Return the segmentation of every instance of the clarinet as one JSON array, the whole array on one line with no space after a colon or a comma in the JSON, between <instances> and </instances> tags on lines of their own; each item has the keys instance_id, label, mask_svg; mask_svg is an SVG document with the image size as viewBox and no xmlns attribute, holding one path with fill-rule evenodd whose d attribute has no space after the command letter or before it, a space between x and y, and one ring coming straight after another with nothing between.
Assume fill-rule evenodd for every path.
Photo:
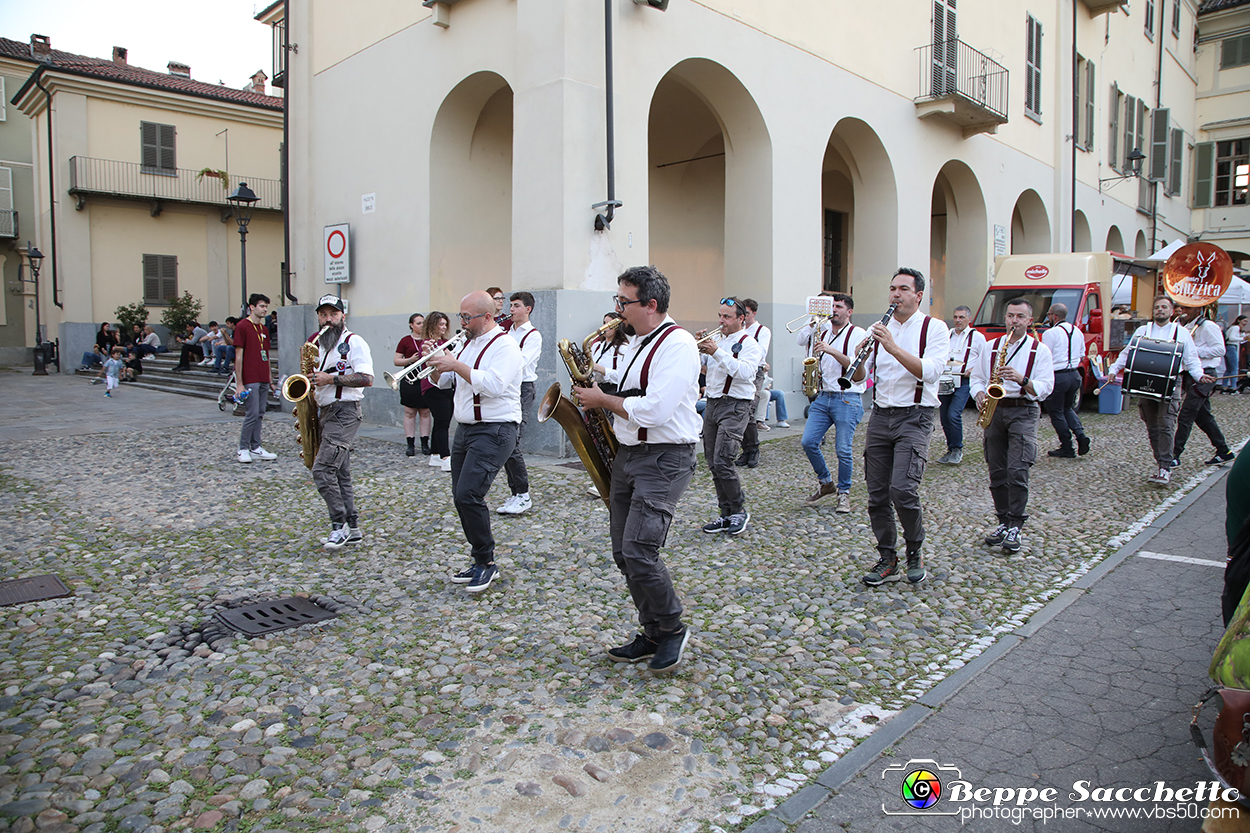
<instances>
[{"instance_id":1,"label":"clarinet","mask_svg":"<svg viewBox=\"0 0 1250 833\"><path fill-rule=\"evenodd\" d=\"M853 361L838 379L839 388L847 391L852 385L854 376L866 360L870 351L876 341L870 337L861 344ZM878 323L885 325L896 310L898 304L891 304Z\"/></svg>"}]
</instances>

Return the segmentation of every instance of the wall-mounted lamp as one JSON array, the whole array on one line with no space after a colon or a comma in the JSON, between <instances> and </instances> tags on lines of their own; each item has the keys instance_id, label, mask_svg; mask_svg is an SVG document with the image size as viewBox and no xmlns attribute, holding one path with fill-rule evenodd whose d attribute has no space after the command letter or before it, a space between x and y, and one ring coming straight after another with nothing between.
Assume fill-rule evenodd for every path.
<instances>
[{"instance_id":1,"label":"wall-mounted lamp","mask_svg":"<svg viewBox=\"0 0 1250 833\"><path fill-rule=\"evenodd\" d=\"M1110 182L1118 182L1127 179L1136 178L1140 176L1142 166L1146 157L1139 148L1134 148L1128 155L1125 161L1129 172L1120 176L1105 178L1099 180L1099 189L1101 194L1103 184Z\"/></svg>"}]
</instances>

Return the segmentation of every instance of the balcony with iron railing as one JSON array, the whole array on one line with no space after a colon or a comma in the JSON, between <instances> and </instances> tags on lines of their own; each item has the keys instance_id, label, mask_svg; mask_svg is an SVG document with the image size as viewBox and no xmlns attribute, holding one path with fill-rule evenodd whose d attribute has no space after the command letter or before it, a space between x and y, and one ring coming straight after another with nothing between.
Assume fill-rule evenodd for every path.
<instances>
[{"instance_id":1,"label":"balcony with iron railing","mask_svg":"<svg viewBox=\"0 0 1250 833\"><path fill-rule=\"evenodd\" d=\"M0 238L15 238L19 235L18 218L18 212L15 210L0 210Z\"/></svg>"},{"instance_id":2,"label":"balcony with iron railing","mask_svg":"<svg viewBox=\"0 0 1250 833\"><path fill-rule=\"evenodd\" d=\"M256 210L281 211L280 180L231 175L225 185L211 170L201 177L200 172L188 169L161 170L146 168L139 163L75 156L70 159L70 193L78 197L78 207L82 208L88 196L104 196L123 199L140 200L151 203L153 214L159 214L161 203L172 202L230 207L227 197L243 180L260 198L255 206Z\"/></svg>"},{"instance_id":3,"label":"balcony with iron railing","mask_svg":"<svg viewBox=\"0 0 1250 833\"><path fill-rule=\"evenodd\" d=\"M998 126L1007 123L1008 91L1008 70L987 56L958 39L924 45L916 50L919 56L919 95L915 100L918 117L940 116L958 124L966 137L984 132L996 132Z\"/></svg>"}]
</instances>

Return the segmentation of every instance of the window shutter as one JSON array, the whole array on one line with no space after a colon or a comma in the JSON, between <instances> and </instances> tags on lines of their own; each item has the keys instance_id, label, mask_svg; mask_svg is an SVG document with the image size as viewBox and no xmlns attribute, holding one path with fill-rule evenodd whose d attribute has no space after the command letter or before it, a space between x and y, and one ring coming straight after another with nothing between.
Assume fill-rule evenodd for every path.
<instances>
[{"instance_id":1,"label":"window shutter","mask_svg":"<svg viewBox=\"0 0 1250 833\"><path fill-rule=\"evenodd\" d=\"M1148 110L1143 99L1137 98L1136 140L1135 147L1146 153L1149 149L1146 143L1146 121ZM1149 160L1143 160L1143 170L1149 170L1146 164Z\"/></svg>"},{"instance_id":2,"label":"window shutter","mask_svg":"<svg viewBox=\"0 0 1250 833\"><path fill-rule=\"evenodd\" d=\"M0 122L6 121L7 96L5 94L5 78L0 75Z\"/></svg>"},{"instance_id":3,"label":"window shutter","mask_svg":"<svg viewBox=\"0 0 1250 833\"><path fill-rule=\"evenodd\" d=\"M1093 61L1087 61L1086 68L1085 137L1085 144L1087 149L1092 151L1094 147L1094 137L1095 133L1094 126L1096 113L1095 98L1096 89L1095 82L1095 65Z\"/></svg>"},{"instance_id":4,"label":"window shutter","mask_svg":"<svg viewBox=\"0 0 1250 833\"><path fill-rule=\"evenodd\" d=\"M1215 146L1213 142L1204 142L1196 145L1194 150L1195 160L1195 178L1193 208L1206 208L1212 205L1212 194Z\"/></svg>"},{"instance_id":5,"label":"window shutter","mask_svg":"<svg viewBox=\"0 0 1250 833\"><path fill-rule=\"evenodd\" d=\"M1162 182L1167 179L1169 164L1168 154L1169 146L1170 108L1157 108L1151 115L1151 141L1149 175L1151 179Z\"/></svg>"},{"instance_id":6,"label":"window shutter","mask_svg":"<svg viewBox=\"0 0 1250 833\"><path fill-rule=\"evenodd\" d=\"M1155 5L1154 0L1146 0L1145 7L1144 24L1144 29L1146 36L1153 41L1154 36L1153 19L1154 19Z\"/></svg>"},{"instance_id":7,"label":"window shutter","mask_svg":"<svg viewBox=\"0 0 1250 833\"><path fill-rule=\"evenodd\" d=\"M160 273L160 280L161 302L168 303L177 298L177 257L171 255L161 256Z\"/></svg>"},{"instance_id":8,"label":"window shutter","mask_svg":"<svg viewBox=\"0 0 1250 833\"><path fill-rule=\"evenodd\" d=\"M141 122L141 167L149 169L159 168L160 157L159 146L159 125L153 123Z\"/></svg>"},{"instance_id":9,"label":"window shutter","mask_svg":"<svg viewBox=\"0 0 1250 833\"><path fill-rule=\"evenodd\" d=\"M1173 9L1171 27L1173 35L1179 38L1180 30L1181 6L1181 0L1173 0Z\"/></svg>"},{"instance_id":10,"label":"window shutter","mask_svg":"<svg viewBox=\"0 0 1250 833\"><path fill-rule=\"evenodd\" d=\"M157 255L143 254L143 294L145 303L155 304L160 303L160 266L159 261L161 257Z\"/></svg>"},{"instance_id":11,"label":"window shutter","mask_svg":"<svg viewBox=\"0 0 1250 833\"><path fill-rule=\"evenodd\" d=\"M1134 145L1135 133L1134 123L1137 109L1136 98L1132 96L1125 96L1123 146L1122 161L1120 169L1122 173L1129 173L1130 167L1128 157L1136 146Z\"/></svg>"},{"instance_id":12,"label":"window shutter","mask_svg":"<svg viewBox=\"0 0 1250 833\"><path fill-rule=\"evenodd\" d=\"M159 125L159 136L160 146L159 167L163 170L171 171L176 169L175 158L175 127L171 125Z\"/></svg>"},{"instance_id":13,"label":"window shutter","mask_svg":"<svg viewBox=\"0 0 1250 833\"><path fill-rule=\"evenodd\" d=\"M945 19L945 0L935 0L933 7L932 79L932 96L939 97L946 93L945 84L945 60L946 42Z\"/></svg>"},{"instance_id":14,"label":"window shutter","mask_svg":"<svg viewBox=\"0 0 1250 833\"><path fill-rule=\"evenodd\" d=\"M1026 75L1025 79L1026 95L1025 107L1026 113L1036 116L1041 116L1041 74L1042 30L1041 23L1031 15L1026 15Z\"/></svg>"},{"instance_id":15,"label":"window shutter","mask_svg":"<svg viewBox=\"0 0 1250 833\"><path fill-rule=\"evenodd\" d=\"M1119 128L1119 116L1122 96L1117 83L1113 83L1111 90L1110 104L1109 108L1110 114L1110 122L1108 156L1109 165L1114 170L1119 170L1118 154L1120 129Z\"/></svg>"},{"instance_id":16,"label":"window shutter","mask_svg":"<svg viewBox=\"0 0 1250 833\"><path fill-rule=\"evenodd\" d=\"M1171 129L1170 172L1167 189L1167 193L1172 197L1181 193L1183 168L1184 132L1178 128Z\"/></svg>"}]
</instances>

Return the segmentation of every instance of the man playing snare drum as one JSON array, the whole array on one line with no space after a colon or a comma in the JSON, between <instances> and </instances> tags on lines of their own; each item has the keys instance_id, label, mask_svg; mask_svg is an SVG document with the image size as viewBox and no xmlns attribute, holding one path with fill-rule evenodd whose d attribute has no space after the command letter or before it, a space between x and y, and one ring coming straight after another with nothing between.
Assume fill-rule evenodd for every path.
<instances>
[{"instance_id":1,"label":"man playing snare drum","mask_svg":"<svg viewBox=\"0 0 1250 833\"><path fill-rule=\"evenodd\" d=\"M1182 347L1182 368L1199 384L1213 383L1215 378L1204 373L1198 358L1194 343L1187 329L1171 321L1174 311L1174 303L1167 295L1159 295L1153 301L1153 321L1137 329L1126 349L1121 352L1114 363L1108 368L1106 380L1111 381L1124 369L1137 342L1142 338L1179 342ZM1148 430L1149 438L1158 471L1149 477L1150 482L1162 485L1169 484L1175 430L1181 406L1182 384L1173 385L1172 396L1162 401L1145 396L1138 396L1139 413Z\"/></svg>"}]
</instances>

